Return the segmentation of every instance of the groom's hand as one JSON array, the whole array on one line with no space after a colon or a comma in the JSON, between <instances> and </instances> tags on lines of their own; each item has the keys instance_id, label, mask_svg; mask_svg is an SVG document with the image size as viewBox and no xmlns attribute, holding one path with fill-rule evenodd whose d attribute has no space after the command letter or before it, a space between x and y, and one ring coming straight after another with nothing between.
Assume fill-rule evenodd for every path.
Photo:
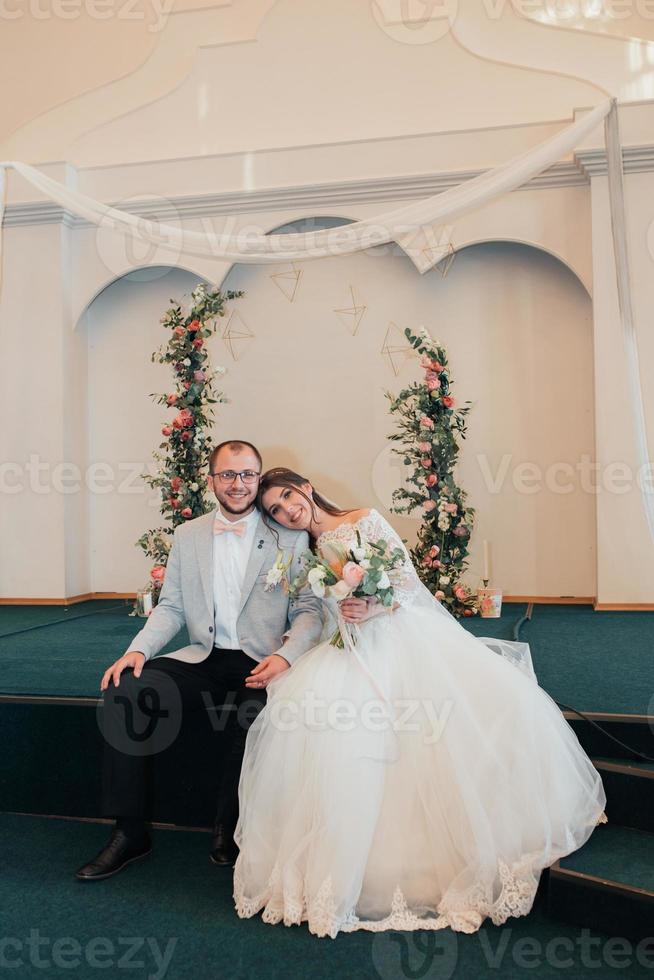
<instances>
[{"instance_id":1,"label":"groom's hand","mask_svg":"<svg viewBox=\"0 0 654 980\"><path fill-rule=\"evenodd\" d=\"M114 684L118 688L122 671L127 668L133 668L135 678L139 678L146 658L143 653L136 651L129 651L110 666L105 672L102 678L101 685L101 691L106 690L111 679Z\"/></svg>"},{"instance_id":2,"label":"groom's hand","mask_svg":"<svg viewBox=\"0 0 654 980\"><path fill-rule=\"evenodd\" d=\"M251 672L244 682L246 687L255 689L265 687L277 676L289 668L290 664L280 654L273 654L263 659Z\"/></svg>"}]
</instances>

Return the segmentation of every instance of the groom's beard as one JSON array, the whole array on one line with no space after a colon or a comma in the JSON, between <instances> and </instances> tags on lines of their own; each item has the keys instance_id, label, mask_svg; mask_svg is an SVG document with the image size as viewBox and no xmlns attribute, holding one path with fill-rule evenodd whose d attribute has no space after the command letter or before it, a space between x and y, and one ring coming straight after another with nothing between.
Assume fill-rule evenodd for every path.
<instances>
[{"instance_id":1,"label":"groom's beard","mask_svg":"<svg viewBox=\"0 0 654 980\"><path fill-rule=\"evenodd\" d=\"M248 498L246 497L233 499L226 497L223 499L218 498L222 509L227 512L234 515L241 515L254 509L255 501L256 498Z\"/></svg>"}]
</instances>

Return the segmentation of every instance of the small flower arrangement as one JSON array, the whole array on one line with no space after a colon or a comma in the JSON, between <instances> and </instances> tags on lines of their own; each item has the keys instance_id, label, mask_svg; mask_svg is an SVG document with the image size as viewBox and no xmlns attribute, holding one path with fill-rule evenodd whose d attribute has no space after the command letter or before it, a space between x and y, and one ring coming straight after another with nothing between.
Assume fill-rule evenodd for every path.
<instances>
[{"instance_id":1,"label":"small flower arrangement","mask_svg":"<svg viewBox=\"0 0 654 980\"><path fill-rule=\"evenodd\" d=\"M362 540L360 533L356 531L356 544L350 548L330 542L328 557L321 557L310 551L303 554L303 570L291 585L291 595L308 585L318 598L334 598L339 602L350 597L373 599L388 608L392 608L394 596L394 582L397 570L403 566L406 556L401 548L391 548L388 542L383 539L375 542ZM330 643L341 649L345 648L340 626L330 639Z\"/></svg>"},{"instance_id":2,"label":"small flower arrangement","mask_svg":"<svg viewBox=\"0 0 654 980\"><path fill-rule=\"evenodd\" d=\"M285 560L283 551L278 550L275 562L268 571L264 588L264 592L271 592L281 584L285 592L289 593L291 588L288 579L287 574L292 562L292 555L289 559Z\"/></svg>"}]
</instances>

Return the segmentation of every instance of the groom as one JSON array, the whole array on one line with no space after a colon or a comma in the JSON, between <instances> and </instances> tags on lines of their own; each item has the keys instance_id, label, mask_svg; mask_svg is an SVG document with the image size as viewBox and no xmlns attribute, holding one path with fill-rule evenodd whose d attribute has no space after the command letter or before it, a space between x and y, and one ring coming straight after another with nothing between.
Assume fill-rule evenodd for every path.
<instances>
[{"instance_id":1,"label":"groom","mask_svg":"<svg viewBox=\"0 0 654 980\"><path fill-rule=\"evenodd\" d=\"M308 548L308 534L275 526L277 537L262 520L255 504L262 467L261 455L253 444L238 440L222 443L211 452L209 480L219 504L214 511L176 528L159 602L127 651L102 677L104 754L103 781L103 812L116 821L107 845L75 874L79 881L95 881L113 876L128 864L150 853L151 845L145 822L150 756L168 746L178 732L184 711L206 706L206 702L233 706L224 735L223 768L210 858L217 865L232 865L237 855L234 833L238 818L238 784L247 731L266 701L266 685L319 641L322 625L321 603L307 589L291 600L282 586L267 579L280 551L291 564L287 574L289 580L298 575L300 555ZM186 624L191 644L171 654L155 656Z\"/></svg>"}]
</instances>

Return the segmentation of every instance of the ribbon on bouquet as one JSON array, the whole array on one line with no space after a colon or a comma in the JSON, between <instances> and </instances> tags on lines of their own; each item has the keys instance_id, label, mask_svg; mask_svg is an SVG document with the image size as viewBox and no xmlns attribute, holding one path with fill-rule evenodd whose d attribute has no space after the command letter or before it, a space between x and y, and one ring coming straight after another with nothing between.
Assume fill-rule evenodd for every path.
<instances>
[{"instance_id":1,"label":"ribbon on bouquet","mask_svg":"<svg viewBox=\"0 0 654 980\"><path fill-rule=\"evenodd\" d=\"M361 635L361 629L357 624L346 622L343 618L339 602L336 607L338 626L343 639L344 649L349 655L353 657L362 673L365 675L374 691L387 708L387 715L393 748L389 753L382 756L377 761L393 762L398 760L400 754L399 750L398 737L393 724L392 703L389 697L385 694L374 675L357 650L357 645Z\"/></svg>"}]
</instances>

